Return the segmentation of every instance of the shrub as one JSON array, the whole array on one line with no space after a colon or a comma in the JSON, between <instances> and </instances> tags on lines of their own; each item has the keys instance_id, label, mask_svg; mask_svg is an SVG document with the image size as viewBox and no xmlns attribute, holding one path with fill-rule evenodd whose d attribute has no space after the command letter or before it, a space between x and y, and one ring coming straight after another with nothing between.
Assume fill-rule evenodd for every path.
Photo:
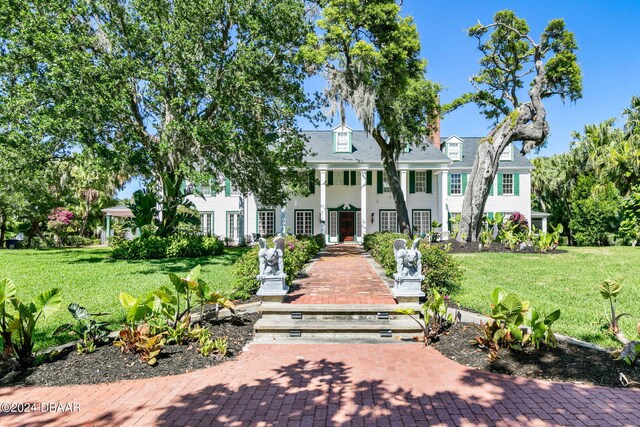
<instances>
[{"instance_id":1,"label":"shrub","mask_svg":"<svg viewBox=\"0 0 640 427\"><path fill-rule=\"evenodd\" d=\"M618 215L622 200L616 188L610 183L598 188L596 179L590 176L580 176L572 193L571 200L572 216L570 224L576 244L580 246L598 246L610 244L607 234L618 231Z\"/></svg>"},{"instance_id":2,"label":"shrub","mask_svg":"<svg viewBox=\"0 0 640 427\"><path fill-rule=\"evenodd\" d=\"M287 276L286 280L287 284L291 284L306 262L317 254L321 248L318 244L319 239L315 236L301 236L295 237L288 234L285 238L284 267L284 271ZM259 287L259 283L256 277L259 273L259 268L258 253L260 248L256 245L242 256L236 263L233 270L235 288L234 297L237 298L245 299L256 293ZM269 246L273 245L273 238L267 239ZM324 237L323 242L324 247Z\"/></svg>"},{"instance_id":3,"label":"shrub","mask_svg":"<svg viewBox=\"0 0 640 427\"><path fill-rule=\"evenodd\" d=\"M76 321L75 325L70 323L61 325L54 331L54 335L66 332L74 335L80 339L77 345L77 351L79 354L95 352L96 344L105 341L110 331L108 328L108 322L98 322L95 317L106 315L110 313L99 313L91 314L85 308L80 306L76 303L72 303L68 306L68 310Z\"/></svg>"},{"instance_id":4,"label":"shrub","mask_svg":"<svg viewBox=\"0 0 640 427\"><path fill-rule=\"evenodd\" d=\"M460 285L463 274L459 264L447 250L423 240L419 246L422 256L424 280L421 287L425 293L430 294L430 289L435 289L445 295L456 290ZM392 276L396 271L396 263L393 251L393 242L400 237L408 240L408 236L398 233L378 232L366 235L363 245L371 254L374 259L384 268L387 275Z\"/></svg>"},{"instance_id":5,"label":"shrub","mask_svg":"<svg viewBox=\"0 0 640 427\"><path fill-rule=\"evenodd\" d=\"M527 220L525 216L519 212L515 212L511 214L508 220L510 222L514 225L514 233L528 233L529 229L529 225Z\"/></svg>"},{"instance_id":6,"label":"shrub","mask_svg":"<svg viewBox=\"0 0 640 427\"><path fill-rule=\"evenodd\" d=\"M92 245L95 242L91 239L86 237L74 235L69 235L71 236L66 236L64 243L65 245L75 247L79 247Z\"/></svg>"},{"instance_id":7,"label":"shrub","mask_svg":"<svg viewBox=\"0 0 640 427\"><path fill-rule=\"evenodd\" d=\"M168 238L164 238L153 235L149 235L143 234L142 236L129 241L121 238L111 238L109 243L113 246L112 253L112 257L116 259L136 260L139 259L157 259L171 257L179 257L184 258L191 257L212 256L221 254L224 249L223 243L216 236L208 237L197 235L175 235Z\"/></svg>"}]
</instances>

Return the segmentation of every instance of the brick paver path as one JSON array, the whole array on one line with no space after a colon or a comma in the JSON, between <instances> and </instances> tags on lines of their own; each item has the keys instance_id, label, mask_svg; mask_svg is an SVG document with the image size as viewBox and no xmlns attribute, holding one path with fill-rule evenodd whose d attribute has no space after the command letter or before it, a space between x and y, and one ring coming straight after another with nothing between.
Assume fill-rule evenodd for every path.
<instances>
[{"instance_id":1,"label":"brick paver path","mask_svg":"<svg viewBox=\"0 0 640 427\"><path fill-rule=\"evenodd\" d=\"M395 300L388 288L382 281L369 262L364 258L362 249L355 245L333 245L326 247L325 251L311 267L308 272L308 276L298 281L299 288L291 292L284 301L299 304L396 304Z\"/></svg>"},{"instance_id":2,"label":"brick paver path","mask_svg":"<svg viewBox=\"0 0 640 427\"><path fill-rule=\"evenodd\" d=\"M496 425L503 426L526 425L567 425L640 426L640 391L587 386L509 377L466 368L419 344L343 345L338 344L318 345L253 345L235 360L219 366L178 376L89 386L42 388L0 388L0 400L4 402L59 402L80 404L80 411L73 413L0 413L0 425L5 426L57 426L174 425L289 425L293 426L340 425L374 426L379 425Z\"/></svg>"}]
</instances>

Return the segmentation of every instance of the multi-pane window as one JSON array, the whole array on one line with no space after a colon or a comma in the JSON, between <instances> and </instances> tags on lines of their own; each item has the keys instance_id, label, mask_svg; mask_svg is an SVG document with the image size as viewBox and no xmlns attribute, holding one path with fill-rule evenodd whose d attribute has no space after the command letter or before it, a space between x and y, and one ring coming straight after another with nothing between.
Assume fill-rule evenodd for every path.
<instances>
[{"instance_id":1,"label":"multi-pane window","mask_svg":"<svg viewBox=\"0 0 640 427\"><path fill-rule=\"evenodd\" d=\"M313 210L305 210L303 211L295 211L295 234L302 235L313 235L312 225L313 226Z\"/></svg>"},{"instance_id":2,"label":"multi-pane window","mask_svg":"<svg viewBox=\"0 0 640 427\"><path fill-rule=\"evenodd\" d=\"M355 229L356 235L356 237L361 237L362 235L362 231L361 212L359 211L357 211L355 215L355 225L356 231Z\"/></svg>"},{"instance_id":3,"label":"multi-pane window","mask_svg":"<svg viewBox=\"0 0 640 427\"><path fill-rule=\"evenodd\" d=\"M258 234L262 236L271 235L275 234L275 212L271 210L262 210L258 211L257 226L257 230Z\"/></svg>"},{"instance_id":4,"label":"multi-pane window","mask_svg":"<svg viewBox=\"0 0 640 427\"><path fill-rule=\"evenodd\" d=\"M227 236L230 240L235 241L239 241L239 213L227 213Z\"/></svg>"},{"instance_id":5,"label":"multi-pane window","mask_svg":"<svg viewBox=\"0 0 640 427\"><path fill-rule=\"evenodd\" d=\"M429 233L430 231L431 220L430 217L430 211L426 210L413 210L413 229L415 234Z\"/></svg>"},{"instance_id":6,"label":"multi-pane window","mask_svg":"<svg viewBox=\"0 0 640 427\"><path fill-rule=\"evenodd\" d=\"M426 171L416 171L415 174L415 192L427 192L427 175Z\"/></svg>"},{"instance_id":7,"label":"multi-pane window","mask_svg":"<svg viewBox=\"0 0 640 427\"><path fill-rule=\"evenodd\" d=\"M447 143L447 149L448 157L453 160L460 160L460 143L458 142L451 142Z\"/></svg>"},{"instance_id":8,"label":"multi-pane window","mask_svg":"<svg viewBox=\"0 0 640 427\"><path fill-rule=\"evenodd\" d=\"M333 174L333 185L344 185L344 173L341 171L335 171Z\"/></svg>"},{"instance_id":9,"label":"multi-pane window","mask_svg":"<svg viewBox=\"0 0 640 427\"><path fill-rule=\"evenodd\" d=\"M397 228L397 218L395 210L387 210L385 211L380 211L380 216L379 223L380 221L379 231L384 232L396 232Z\"/></svg>"},{"instance_id":10,"label":"multi-pane window","mask_svg":"<svg viewBox=\"0 0 640 427\"><path fill-rule=\"evenodd\" d=\"M462 175L460 174L451 174L450 177L450 194L453 195L461 195L462 193Z\"/></svg>"},{"instance_id":11,"label":"multi-pane window","mask_svg":"<svg viewBox=\"0 0 640 427\"><path fill-rule=\"evenodd\" d=\"M346 132L338 132L336 135L336 152L349 152L349 134Z\"/></svg>"},{"instance_id":12,"label":"multi-pane window","mask_svg":"<svg viewBox=\"0 0 640 427\"><path fill-rule=\"evenodd\" d=\"M514 185L513 174L503 174L502 183L502 193L505 195L513 195L514 193Z\"/></svg>"},{"instance_id":13,"label":"multi-pane window","mask_svg":"<svg viewBox=\"0 0 640 427\"><path fill-rule=\"evenodd\" d=\"M385 170L383 173L383 193L390 193L391 191L388 175L387 174Z\"/></svg>"},{"instance_id":14,"label":"multi-pane window","mask_svg":"<svg viewBox=\"0 0 640 427\"><path fill-rule=\"evenodd\" d=\"M329 234L331 238L337 238L337 211L330 211L329 214Z\"/></svg>"},{"instance_id":15,"label":"multi-pane window","mask_svg":"<svg viewBox=\"0 0 640 427\"><path fill-rule=\"evenodd\" d=\"M214 216L212 211L211 213L200 213L200 230L201 234L206 235L213 235L214 231L213 220Z\"/></svg>"},{"instance_id":16,"label":"multi-pane window","mask_svg":"<svg viewBox=\"0 0 640 427\"><path fill-rule=\"evenodd\" d=\"M203 184L199 186L199 189L203 196L210 196L211 194L211 188L209 185L205 185Z\"/></svg>"},{"instance_id":17,"label":"multi-pane window","mask_svg":"<svg viewBox=\"0 0 640 427\"><path fill-rule=\"evenodd\" d=\"M510 144L506 146L499 159L501 161L511 161L512 159L513 152L512 149L512 144Z\"/></svg>"}]
</instances>

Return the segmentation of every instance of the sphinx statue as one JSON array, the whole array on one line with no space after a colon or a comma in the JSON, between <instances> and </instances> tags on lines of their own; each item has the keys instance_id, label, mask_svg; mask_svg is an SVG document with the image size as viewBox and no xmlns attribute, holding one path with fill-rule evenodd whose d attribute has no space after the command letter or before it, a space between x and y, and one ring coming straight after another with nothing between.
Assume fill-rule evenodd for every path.
<instances>
[{"instance_id":1,"label":"sphinx statue","mask_svg":"<svg viewBox=\"0 0 640 427\"><path fill-rule=\"evenodd\" d=\"M284 251L284 238L280 237L274 238L274 247L269 249L265 239L261 238L259 240L260 249L258 253L260 272L260 276L280 276L284 271L283 261Z\"/></svg>"},{"instance_id":2,"label":"sphinx statue","mask_svg":"<svg viewBox=\"0 0 640 427\"><path fill-rule=\"evenodd\" d=\"M420 238L416 238L413 242L412 246L408 249L406 240L402 239L395 239L393 247L396 264L396 273L393 275L394 279L394 286L392 290L393 295L399 303L418 303L420 298L424 297L425 295L421 288L425 276L422 273L422 256L419 250Z\"/></svg>"},{"instance_id":3,"label":"sphinx statue","mask_svg":"<svg viewBox=\"0 0 640 427\"><path fill-rule=\"evenodd\" d=\"M285 239L281 237L274 238L274 248L269 248L265 239L260 238L258 243L260 248L258 252L259 268L259 275L255 278L260 282L260 287L256 294L265 302L281 302L284 297L288 292L289 288L286 282L286 275L284 271L284 247Z\"/></svg>"},{"instance_id":4,"label":"sphinx statue","mask_svg":"<svg viewBox=\"0 0 640 427\"><path fill-rule=\"evenodd\" d=\"M396 239L394 242L394 254L396 261L397 269L396 273L398 277L407 278L413 278L421 276L422 266L421 257L421 253L418 249L420 238L416 238L412 244L411 248L407 248L407 242L403 239Z\"/></svg>"}]
</instances>

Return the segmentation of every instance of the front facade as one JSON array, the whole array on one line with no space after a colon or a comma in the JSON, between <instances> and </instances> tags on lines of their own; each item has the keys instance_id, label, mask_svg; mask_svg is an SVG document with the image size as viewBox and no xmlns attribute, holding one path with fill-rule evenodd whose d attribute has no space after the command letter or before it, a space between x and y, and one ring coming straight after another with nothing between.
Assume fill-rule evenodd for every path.
<instances>
[{"instance_id":1,"label":"front facade","mask_svg":"<svg viewBox=\"0 0 640 427\"><path fill-rule=\"evenodd\" d=\"M249 235L269 235L283 232L291 234L324 234L328 243L349 242L361 242L364 235L378 231L396 231L397 225L394 201L381 163L379 149L374 140L362 131L353 131L347 126L340 126L331 131L311 131L306 133L310 150L316 154L306 159L311 172L309 182L311 194L307 197L293 197L286 206L268 207L259 205L251 195L244 196L235 191L227 179L222 193L212 194L206 188L200 189L205 197L189 196L201 215L201 229L204 233L219 235L235 243ZM472 167L479 138L459 138L454 136L444 139L440 146L439 137L423 147L411 148L401 155L397 165L403 192L414 231L418 233L429 232L433 220L442 224L440 231L449 231L448 218L461 212L466 183ZM496 211L508 214L518 211L531 220L530 191L530 179L531 163L511 146L502 156L498 173L484 211L491 217Z\"/></svg>"}]
</instances>

